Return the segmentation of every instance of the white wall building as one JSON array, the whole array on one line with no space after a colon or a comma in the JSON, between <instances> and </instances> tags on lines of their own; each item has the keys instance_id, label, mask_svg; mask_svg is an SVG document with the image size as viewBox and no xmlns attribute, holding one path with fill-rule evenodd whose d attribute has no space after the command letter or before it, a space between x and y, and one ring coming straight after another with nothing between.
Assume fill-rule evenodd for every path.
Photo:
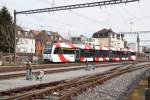
<instances>
[{"instance_id":1,"label":"white wall building","mask_svg":"<svg viewBox=\"0 0 150 100\"><path fill-rule=\"evenodd\" d=\"M17 34L17 38L16 41L17 39L16 52L19 53L35 53L35 42L34 35L33 34L28 32L29 31L24 31L20 30L22 31L18 30Z\"/></svg>"},{"instance_id":2,"label":"white wall building","mask_svg":"<svg viewBox=\"0 0 150 100\"><path fill-rule=\"evenodd\" d=\"M110 29L103 29L99 31L94 33L92 37L97 39L99 45L102 46L109 47L120 48L124 48L125 41L124 40L124 35L122 34L118 34L114 32Z\"/></svg>"},{"instance_id":3,"label":"white wall building","mask_svg":"<svg viewBox=\"0 0 150 100\"><path fill-rule=\"evenodd\" d=\"M17 53L35 53L35 39L25 38L20 38L17 44L17 48L16 46L17 49Z\"/></svg>"},{"instance_id":4,"label":"white wall building","mask_svg":"<svg viewBox=\"0 0 150 100\"><path fill-rule=\"evenodd\" d=\"M111 40L109 42L111 47L122 48L124 48L124 39L122 34L121 34L114 33L110 34L109 40Z\"/></svg>"}]
</instances>

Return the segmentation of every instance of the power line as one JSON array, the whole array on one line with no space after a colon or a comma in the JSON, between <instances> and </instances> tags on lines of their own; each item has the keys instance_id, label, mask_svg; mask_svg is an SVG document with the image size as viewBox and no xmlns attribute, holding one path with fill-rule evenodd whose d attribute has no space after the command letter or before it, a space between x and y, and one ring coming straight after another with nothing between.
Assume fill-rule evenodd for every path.
<instances>
[{"instance_id":1,"label":"power line","mask_svg":"<svg viewBox=\"0 0 150 100\"><path fill-rule=\"evenodd\" d=\"M85 8L89 7L102 6L110 5L117 4L126 3L138 1L140 0L112 0L110 1L105 1L97 2L87 3L79 4L71 5L63 6L48 8L40 9L30 10L24 11L14 12L17 14L32 14L36 13L51 12L58 11L72 9Z\"/></svg>"},{"instance_id":2,"label":"power line","mask_svg":"<svg viewBox=\"0 0 150 100\"><path fill-rule=\"evenodd\" d=\"M140 42L150 42L150 40L140 40Z\"/></svg>"},{"instance_id":3,"label":"power line","mask_svg":"<svg viewBox=\"0 0 150 100\"><path fill-rule=\"evenodd\" d=\"M74 11L70 11L70 13L71 13L84 19L86 19L92 22L93 23L102 24L100 23L105 23L105 21L100 21L85 15ZM40 0L38 1L42 2L46 4L49 4L53 6L56 5L54 6L59 6L55 4L54 5L54 0L52 0L52 3L51 3L47 0L42 1L44 0Z\"/></svg>"},{"instance_id":4,"label":"power line","mask_svg":"<svg viewBox=\"0 0 150 100\"><path fill-rule=\"evenodd\" d=\"M120 32L118 33L125 34L141 34L150 33L150 31L135 31L133 32Z\"/></svg>"},{"instance_id":5,"label":"power line","mask_svg":"<svg viewBox=\"0 0 150 100\"><path fill-rule=\"evenodd\" d=\"M122 34L137 34L137 45L138 51L137 56L139 56L140 46L140 41L141 43L140 39L139 34L150 33L150 31L136 31L134 32L119 32Z\"/></svg>"}]
</instances>

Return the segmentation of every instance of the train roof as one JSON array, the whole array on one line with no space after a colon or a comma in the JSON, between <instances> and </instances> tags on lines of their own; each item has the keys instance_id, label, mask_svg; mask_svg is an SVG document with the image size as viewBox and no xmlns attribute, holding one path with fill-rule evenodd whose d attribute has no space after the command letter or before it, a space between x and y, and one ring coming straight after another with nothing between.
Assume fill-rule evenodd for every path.
<instances>
[{"instance_id":1,"label":"train roof","mask_svg":"<svg viewBox=\"0 0 150 100\"><path fill-rule=\"evenodd\" d=\"M98 50L108 50L110 49L106 47L96 46L95 45L95 49Z\"/></svg>"},{"instance_id":2,"label":"train roof","mask_svg":"<svg viewBox=\"0 0 150 100\"><path fill-rule=\"evenodd\" d=\"M119 51L125 52L129 51L132 52L136 52L134 50L130 48L131 49L121 48L107 47L98 46L94 46L94 47L93 49L93 45L84 44L86 45L82 44L76 44L68 43L60 42L56 42L58 43L54 43L54 46L57 48L63 47L61 48L65 47L63 48L77 48L89 50L91 49L102 50L106 50Z\"/></svg>"},{"instance_id":3,"label":"train roof","mask_svg":"<svg viewBox=\"0 0 150 100\"><path fill-rule=\"evenodd\" d=\"M64 48L62 47L67 48L77 48L76 45L75 45L71 43L62 43L58 42L53 45L57 48Z\"/></svg>"},{"instance_id":4,"label":"train roof","mask_svg":"<svg viewBox=\"0 0 150 100\"><path fill-rule=\"evenodd\" d=\"M109 47L109 50L116 51L117 51L117 49L113 47Z\"/></svg>"},{"instance_id":5,"label":"train roof","mask_svg":"<svg viewBox=\"0 0 150 100\"><path fill-rule=\"evenodd\" d=\"M86 45L82 44L78 44L77 48L78 47L79 48L88 50L93 49L93 45L84 44Z\"/></svg>"},{"instance_id":6,"label":"train roof","mask_svg":"<svg viewBox=\"0 0 150 100\"><path fill-rule=\"evenodd\" d=\"M133 52L135 52L135 50L131 48L129 48L128 51Z\"/></svg>"}]
</instances>

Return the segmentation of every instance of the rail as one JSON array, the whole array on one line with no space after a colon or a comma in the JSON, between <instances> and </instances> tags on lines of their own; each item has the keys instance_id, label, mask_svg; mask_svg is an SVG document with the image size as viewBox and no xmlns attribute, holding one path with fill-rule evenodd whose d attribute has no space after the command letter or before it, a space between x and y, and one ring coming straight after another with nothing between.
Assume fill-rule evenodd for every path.
<instances>
[{"instance_id":1,"label":"rail","mask_svg":"<svg viewBox=\"0 0 150 100\"><path fill-rule=\"evenodd\" d=\"M136 63L132 64L130 64L125 67L125 65L120 66L116 68L110 70L104 73L99 74L97 73L93 75L87 76L82 77L70 80L65 81L60 81L56 83L51 83L44 85L34 87L30 87L30 89L24 90L23 88L17 91L12 91L0 93L0 97L2 97L5 99L3 100L7 100L18 99L16 100L29 99L33 100L36 99L47 99L44 97L53 98L54 98L58 100L70 100L72 96L78 95L79 94L83 91L87 90L89 88L94 87L99 84L101 84L105 81L122 74L147 67L149 67L149 64L145 65L136 65Z\"/></svg>"}]
</instances>

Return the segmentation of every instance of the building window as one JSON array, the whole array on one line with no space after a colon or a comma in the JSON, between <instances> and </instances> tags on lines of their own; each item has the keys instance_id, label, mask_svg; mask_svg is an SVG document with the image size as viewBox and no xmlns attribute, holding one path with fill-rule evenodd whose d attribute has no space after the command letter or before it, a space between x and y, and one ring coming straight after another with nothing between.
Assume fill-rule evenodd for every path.
<instances>
[{"instance_id":1,"label":"building window","mask_svg":"<svg viewBox=\"0 0 150 100\"><path fill-rule=\"evenodd\" d=\"M95 39L92 39L92 42L95 42Z\"/></svg>"},{"instance_id":2,"label":"building window","mask_svg":"<svg viewBox=\"0 0 150 100\"><path fill-rule=\"evenodd\" d=\"M21 31L18 31L18 35L22 34L21 33Z\"/></svg>"},{"instance_id":3,"label":"building window","mask_svg":"<svg viewBox=\"0 0 150 100\"><path fill-rule=\"evenodd\" d=\"M115 34L112 34L112 38L115 38Z\"/></svg>"},{"instance_id":4,"label":"building window","mask_svg":"<svg viewBox=\"0 0 150 100\"><path fill-rule=\"evenodd\" d=\"M89 42L92 42L92 38L89 38Z\"/></svg>"},{"instance_id":5,"label":"building window","mask_svg":"<svg viewBox=\"0 0 150 100\"><path fill-rule=\"evenodd\" d=\"M28 32L25 32L25 36L28 36Z\"/></svg>"},{"instance_id":6,"label":"building window","mask_svg":"<svg viewBox=\"0 0 150 100\"><path fill-rule=\"evenodd\" d=\"M32 44L34 44L34 40L32 40Z\"/></svg>"},{"instance_id":7,"label":"building window","mask_svg":"<svg viewBox=\"0 0 150 100\"><path fill-rule=\"evenodd\" d=\"M34 52L34 50L35 49L31 48L31 52Z\"/></svg>"},{"instance_id":8,"label":"building window","mask_svg":"<svg viewBox=\"0 0 150 100\"><path fill-rule=\"evenodd\" d=\"M61 41L61 38L59 36L59 41Z\"/></svg>"},{"instance_id":9,"label":"building window","mask_svg":"<svg viewBox=\"0 0 150 100\"><path fill-rule=\"evenodd\" d=\"M28 40L24 40L24 43L27 44L28 44Z\"/></svg>"}]
</instances>

